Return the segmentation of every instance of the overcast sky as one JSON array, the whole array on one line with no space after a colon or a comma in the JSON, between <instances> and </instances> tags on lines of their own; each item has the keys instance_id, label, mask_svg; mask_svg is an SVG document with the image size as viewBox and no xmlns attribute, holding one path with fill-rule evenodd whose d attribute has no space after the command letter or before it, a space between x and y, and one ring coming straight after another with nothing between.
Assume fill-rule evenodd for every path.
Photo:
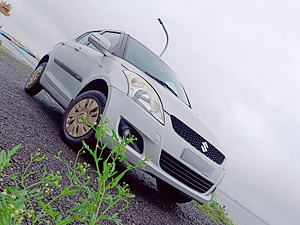
<instances>
[{"instance_id":1,"label":"overcast sky","mask_svg":"<svg viewBox=\"0 0 300 225\"><path fill-rule=\"evenodd\" d=\"M158 54L164 49L165 37L162 29L157 21L158 16L162 19L169 33L170 39L169 46L163 58L178 75L186 89L194 109L221 139L228 154L227 174L220 188L271 224L299 224L300 180L300 106L299 102L300 90L300 0L253 0L249 1L233 0L186 0L182 1L176 0L163 1L159 0L144 1L138 0L109 1L91 0L80 1L74 0L7 0L14 6L10 17L2 17L0 22L5 30L30 47L31 50L41 56L51 49L59 41L71 39L88 30L109 28L124 30L143 43Z\"/></svg>"}]
</instances>

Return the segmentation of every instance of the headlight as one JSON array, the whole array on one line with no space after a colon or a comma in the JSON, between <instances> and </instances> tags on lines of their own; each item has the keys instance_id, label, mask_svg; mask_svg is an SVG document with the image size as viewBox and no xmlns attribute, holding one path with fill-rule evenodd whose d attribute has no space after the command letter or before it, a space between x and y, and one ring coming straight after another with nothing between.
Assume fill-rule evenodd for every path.
<instances>
[{"instance_id":1,"label":"headlight","mask_svg":"<svg viewBox=\"0 0 300 225\"><path fill-rule=\"evenodd\" d=\"M163 108L159 97L155 90L154 90L148 82L141 77L131 71L125 70L123 71L127 78L129 86L129 91L128 95L146 110L161 123L164 124Z\"/></svg>"}]
</instances>

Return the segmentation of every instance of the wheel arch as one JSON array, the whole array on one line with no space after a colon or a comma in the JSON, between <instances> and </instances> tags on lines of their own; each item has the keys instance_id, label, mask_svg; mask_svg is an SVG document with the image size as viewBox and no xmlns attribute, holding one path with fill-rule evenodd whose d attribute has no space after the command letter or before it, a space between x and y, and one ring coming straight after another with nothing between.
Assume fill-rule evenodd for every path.
<instances>
[{"instance_id":1,"label":"wheel arch","mask_svg":"<svg viewBox=\"0 0 300 225\"><path fill-rule=\"evenodd\" d=\"M101 79L96 79L98 80L94 80L89 83L79 92L78 96L83 93L87 91L94 90L102 92L105 96L107 99L108 95L108 86L105 80Z\"/></svg>"},{"instance_id":2,"label":"wheel arch","mask_svg":"<svg viewBox=\"0 0 300 225\"><path fill-rule=\"evenodd\" d=\"M38 65L42 64L42 63L50 61L49 60L49 55L47 55L43 56L43 58L39 61Z\"/></svg>"}]
</instances>

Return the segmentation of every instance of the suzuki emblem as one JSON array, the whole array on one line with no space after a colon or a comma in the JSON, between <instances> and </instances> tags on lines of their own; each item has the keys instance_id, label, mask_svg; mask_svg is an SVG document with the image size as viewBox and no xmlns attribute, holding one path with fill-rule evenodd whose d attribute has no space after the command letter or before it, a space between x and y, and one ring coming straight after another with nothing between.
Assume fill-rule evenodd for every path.
<instances>
[{"instance_id":1,"label":"suzuki emblem","mask_svg":"<svg viewBox=\"0 0 300 225\"><path fill-rule=\"evenodd\" d=\"M209 147L208 146L207 142L202 142L201 148L203 153L207 152Z\"/></svg>"}]
</instances>

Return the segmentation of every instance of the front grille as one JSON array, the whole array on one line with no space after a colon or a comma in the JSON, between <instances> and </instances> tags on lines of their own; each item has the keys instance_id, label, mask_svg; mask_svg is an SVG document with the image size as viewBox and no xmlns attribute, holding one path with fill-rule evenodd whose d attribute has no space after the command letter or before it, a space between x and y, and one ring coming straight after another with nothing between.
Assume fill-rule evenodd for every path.
<instances>
[{"instance_id":1,"label":"front grille","mask_svg":"<svg viewBox=\"0 0 300 225\"><path fill-rule=\"evenodd\" d=\"M163 150L161 156L160 161L160 165L163 170L181 182L193 189L201 193L204 193L208 191L213 185L213 183L209 181L186 166L164 151Z\"/></svg>"},{"instance_id":2,"label":"front grille","mask_svg":"<svg viewBox=\"0 0 300 225\"><path fill-rule=\"evenodd\" d=\"M222 164L225 158L225 156L217 149L201 136L173 115L171 115L171 119L173 128L176 133L198 150L210 159L216 163L220 165ZM205 142L207 143L208 148L204 149L208 151L203 151L202 149Z\"/></svg>"}]
</instances>

